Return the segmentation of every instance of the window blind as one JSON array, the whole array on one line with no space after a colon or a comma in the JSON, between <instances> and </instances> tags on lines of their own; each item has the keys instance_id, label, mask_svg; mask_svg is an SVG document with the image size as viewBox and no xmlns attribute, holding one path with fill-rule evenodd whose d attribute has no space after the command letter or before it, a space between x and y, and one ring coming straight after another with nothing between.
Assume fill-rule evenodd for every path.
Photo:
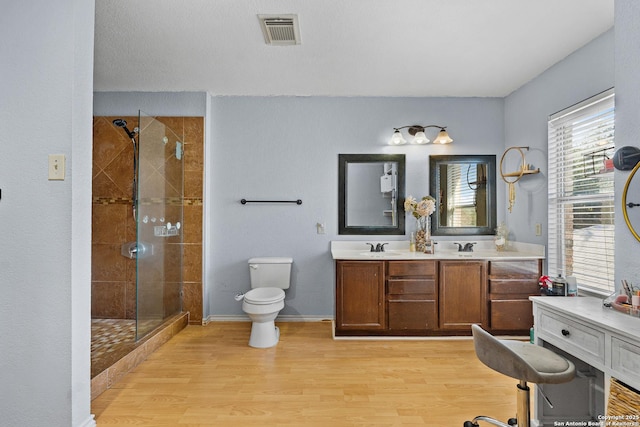
<instances>
[{"instance_id":1,"label":"window blind","mask_svg":"<svg viewBox=\"0 0 640 427\"><path fill-rule=\"evenodd\" d=\"M476 191L478 178L475 164L462 164L464 165L449 166L447 176L447 215L448 221L447 226L456 227L477 223L476 200Z\"/></svg>"},{"instance_id":2,"label":"window blind","mask_svg":"<svg viewBox=\"0 0 640 427\"><path fill-rule=\"evenodd\" d=\"M576 276L579 287L602 293L614 291L614 176L611 158L615 149L614 140L614 91L611 89L548 117L549 192L548 205L548 221L549 238L548 257L549 273Z\"/></svg>"}]
</instances>

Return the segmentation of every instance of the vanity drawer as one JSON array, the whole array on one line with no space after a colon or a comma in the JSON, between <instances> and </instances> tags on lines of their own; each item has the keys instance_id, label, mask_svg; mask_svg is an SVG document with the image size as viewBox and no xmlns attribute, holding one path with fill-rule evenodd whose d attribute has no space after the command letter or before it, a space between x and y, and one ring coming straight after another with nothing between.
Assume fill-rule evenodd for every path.
<instances>
[{"instance_id":1,"label":"vanity drawer","mask_svg":"<svg viewBox=\"0 0 640 427\"><path fill-rule=\"evenodd\" d=\"M540 287L537 280L489 280L489 293L494 294L507 294L538 295L540 291Z\"/></svg>"},{"instance_id":2,"label":"vanity drawer","mask_svg":"<svg viewBox=\"0 0 640 427\"><path fill-rule=\"evenodd\" d=\"M636 388L640 382L640 346L624 341L615 337L612 337L611 346L611 366L614 372L612 375L617 378L625 378L625 381L633 380Z\"/></svg>"},{"instance_id":3,"label":"vanity drawer","mask_svg":"<svg viewBox=\"0 0 640 427\"><path fill-rule=\"evenodd\" d=\"M543 311L540 318L535 320L540 323L536 327L540 329L539 334L543 340L543 335L551 335L561 343L562 348L573 354L582 358L589 363L596 363L604 364L605 359L604 355L605 351L605 333L598 329L591 328L584 324L577 323L562 316Z\"/></svg>"},{"instance_id":4,"label":"vanity drawer","mask_svg":"<svg viewBox=\"0 0 640 427\"><path fill-rule=\"evenodd\" d=\"M436 261L390 261L388 264L388 276L434 276L436 272Z\"/></svg>"},{"instance_id":5,"label":"vanity drawer","mask_svg":"<svg viewBox=\"0 0 640 427\"><path fill-rule=\"evenodd\" d=\"M516 277L520 278L525 277L531 277L537 280L540 276L541 273L540 260L519 260L517 261L490 261L489 266L489 275L493 277Z\"/></svg>"},{"instance_id":6,"label":"vanity drawer","mask_svg":"<svg viewBox=\"0 0 640 427\"><path fill-rule=\"evenodd\" d=\"M431 279L388 279L388 294L399 294L403 295L410 294L434 294L436 289L435 281Z\"/></svg>"}]
</instances>

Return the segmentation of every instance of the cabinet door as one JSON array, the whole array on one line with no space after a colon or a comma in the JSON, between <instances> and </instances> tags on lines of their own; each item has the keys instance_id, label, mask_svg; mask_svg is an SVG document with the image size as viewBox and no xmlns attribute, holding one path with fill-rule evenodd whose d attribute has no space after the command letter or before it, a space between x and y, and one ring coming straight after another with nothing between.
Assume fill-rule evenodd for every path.
<instances>
[{"instance_id":1,"label":"cabinet door","mask_svg":"<svg viewBox=\"0 0 640 427\"><path fill-rule=\"evenodd\" d=\"M386 328L384 304L384 261L338 261L336 265L336 328L344 330L379 330Z\"/></svg>"},{"instance_id":2,"label":"cabinet door","mask_svg":"<svg viewBox=\"0 0 640 427\"><path fill-rule=\"evenodd\" d=\"M388 308L389 330L432 330L437 329L437 304L435 300L390 300L388 303Z\"/></svg>"},{"instance_id":3,"label":"cabinet door","mask_svg":"<svg viewBox=\"0 0 640 427\"><path fill-rule=\"evenodd\" d=\"M500 299L500 300L490 300L490 326L492 330L515 331L525 331L533 326L533 319L532 304L530 301L522 299Z\"/></svg>"},{"instance_id":4,"label":"cabinet door","mask_svg":"<svg viewBox=\"0 0 640 427\"><path fill-rule=\"evenodd\" d=\"M451 330L470 330L470 325L476 323L486 325L487 310L486 295L486 263L482 261L440 261L439 310L440 328Z\"/></svg>"}]
</instances>

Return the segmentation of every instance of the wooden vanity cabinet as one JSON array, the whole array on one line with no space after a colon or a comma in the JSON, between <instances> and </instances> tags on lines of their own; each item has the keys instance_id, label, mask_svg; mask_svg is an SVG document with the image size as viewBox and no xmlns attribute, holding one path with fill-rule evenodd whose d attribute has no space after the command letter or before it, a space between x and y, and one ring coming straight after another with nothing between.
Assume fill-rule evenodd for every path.
<instances>
[{"instance_id":1,"label":"wooden vanity cabinet","mask_svg":"<svg viewBox=\"0 0 640 427\"><path fill-rule=\"evenodd\" d=\"M490 261L488 266L489 325L492 331L514 332L516 331L526 334L533 325L533 317L532 304L529 300L529 296L539 295L539 286L538 281L542 273L542 260L514 260L510 261Z\"/></svg>"},{"instance_id":2,"label":"wooden vanity cabinet","mask_svg":"<svg viewBox=\"0 0 640 427\"><path fill-rule=\"evenodd\" d=\"M480 324L486 327L487 323L486 294L486 261L466 260L459 261L440 261L439 274L439 326L441 330L469 332L472 324Z\"/></svg>"},{"instance_id":3,"label":"wooden vanity cabinet","mask_svg":"<svg viewBox=\"0 0 640 427\"><path fill-rule=\"evenodd\" d=\"M427 261L392 261L387 263L387 277L386 284L388 329L391 334L395 331L413 332L417 333L438 329L437 282L437 261L425 260Z\"/></svg>"},{"instance_id":4,"label":"wooden vanity cabinet","mask_svg":"<svg viewBox=\"0 0 640 427\"><path fill-rule=\"evenodd\" d=\"M493 261L472 259L446 260L420 260L336 260L336 316L335 335L340 336L374 335L418 336L469 335L471 324L480 324L492 333L527 334L533 323L532 306L528 296L539 294L538 280L542 270L542 259Z\"/></svg>"},{"instance_id":5,"label":"wooden vanity cabinet","mask_svg":"<svg viewBox=\"0 0 640 427\"><path fill-rule=\"evenodd\" d=\"M346 331L350 332L361 331L376 331L386 329L384 281L385 277L385 261L343 261L337 260L336 265L336 334Z\"/></svg>"}]
</instances>

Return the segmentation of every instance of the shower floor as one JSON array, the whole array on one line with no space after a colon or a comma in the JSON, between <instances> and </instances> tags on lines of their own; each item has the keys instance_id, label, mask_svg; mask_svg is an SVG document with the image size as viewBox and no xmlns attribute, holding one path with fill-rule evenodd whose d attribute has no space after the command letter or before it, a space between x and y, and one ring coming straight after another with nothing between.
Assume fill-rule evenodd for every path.
<instances>
[{"instance_id":1,"label":"shower floor","mask_svg":"<svg viewBox=\"0 0 640 427\"><path fill-rule=\"evenodd\" d=\"M92 319L91 362L91 398L93 399L115 384L124 375L144 360L157 349L187 326L189 318L189 312L183 312L168 317L158 325L158 320L149 319L143 320L139 326L149 331L143 338L136 342L135 338L136 326L136 320L118 319Z\"/></svg>"},{"instance_id":2,"label":"shower floor","mask_svg":"<svg viewBox=\"0 0 640 427\"><path fill-rule=\"evenodd\" d=\"M147 332L141 341L136 342L136 320L130 319L92 319L91 328L91 378L93 378L113 365L119 360L130 353L157 329L161 329L163 324L162 319L154 319L153 318L140 321L140 329Z\"/></svg>"},{"instance_id":3,"label":"shower floor","mask_svg":"<svg viewBox=\"0 0 640 427\"><path fill-rule=\"evenodd\" d=\"M91 328L91 379L100 373L111 366L116 362L134 349L136 345L135 337L136 329L136 321L129 319L92 319Z\"/></svg>"}]
</instances>

